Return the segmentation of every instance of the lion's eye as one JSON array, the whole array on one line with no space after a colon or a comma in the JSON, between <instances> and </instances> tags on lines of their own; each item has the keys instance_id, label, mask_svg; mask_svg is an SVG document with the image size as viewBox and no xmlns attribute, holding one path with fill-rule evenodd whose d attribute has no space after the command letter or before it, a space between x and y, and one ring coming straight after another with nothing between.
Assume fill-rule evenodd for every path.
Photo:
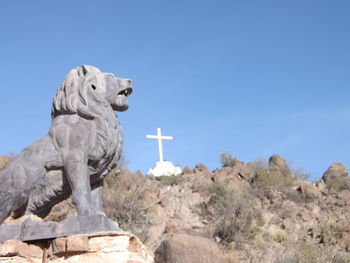
<instances>
[{"instance_id":1,"label":"lion's eye","mask_svg":"<svg viewBox=\"0 0 350 263\"><path fill-rule=\"evenodd\" d=\"M91 84L92 89L96 90L96 86L92 85Z\"/></svg>"}]
</instances>

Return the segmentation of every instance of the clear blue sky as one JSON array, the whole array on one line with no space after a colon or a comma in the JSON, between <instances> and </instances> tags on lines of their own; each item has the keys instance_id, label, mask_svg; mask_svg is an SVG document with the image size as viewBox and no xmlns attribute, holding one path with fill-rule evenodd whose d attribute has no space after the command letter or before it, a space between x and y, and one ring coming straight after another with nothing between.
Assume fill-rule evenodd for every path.
<instances>
[{"instance_id":1,"label":"clear blue sky","mask_svg":"<svg viewBox=\"0 0 350 263\"><path fill-rule=\"evenodd\" d=\"M174 140L164 142L164 158L182 166L193 166L201 161L211 169L219 168L219 154L225 149L245 162L277 153L312 175L314 179L318 179L332 162L339 161L350 167L350 4L348 0L326 1L320 0L210 1L203 0L191 1L138 0L122 1L23 1L0 1L0 124L0 154L16 153L46 133L50 124L50 111L52 98L64 77L70 69L81 64L90 64L121 77L134 79L134 92L130 98L130 110L119 115L125 134L125 150L129 169L146 172L158 159L156 142L145 138L145 134L154 134L157 127L161 127L164 135L174 136Z\"/></svg>"}]
</instances>

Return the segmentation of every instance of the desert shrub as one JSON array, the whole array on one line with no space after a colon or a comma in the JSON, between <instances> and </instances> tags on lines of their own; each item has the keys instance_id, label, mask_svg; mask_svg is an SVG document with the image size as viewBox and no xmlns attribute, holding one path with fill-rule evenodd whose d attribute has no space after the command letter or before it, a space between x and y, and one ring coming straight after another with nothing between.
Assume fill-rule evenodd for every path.
<instances>
[{"instance_id":1,"label":"desert shrub","mask_svg":"<svg viewBox=\"0 0 350 263\"><path fill-rule=\"evenodd\" d=\"M67 218L77 216L77 214L76 207L73 205L71 197L59 203L54 206L53 207L49 214L44 219L44 221L55 221L59 222Z\"/></svg>"},{"instance_id":2,"label":"desert shrub","mask_svg":"<svg viewBox=\"0 0 350 263\"><path fill-rule=\"evenodd\" d=\"M320 223L320 235L319 233L320 239L320 243L327 245L335 245L339 242L338 241L342 239L343 232L346 232L348 229L348 222L345 222L341 220L338 221L330 220Z\"/></svg>"},{"instance_id":3,"label":"desert shrub","mask_svg":"<svg viewBox=\"0 0 350 263\"><path fill-rule=\"evenodd\" d=\"M287 197L287 198L295 203L299 204L303 204L307 202L310 202L314 199L309 199L305 197L300 193L294 189L283 189L283 191L282 191Z\"/></svg>"},{"instance_id":4,"label":"desert shrub","mask_svg":"<svg viewBox=\"0 0 350 263\"><path fill-rule=\"evenodd\" d=\"M246 196L238 188L231 188L227 185L219 182L213 182L209 185L208 189L211 194L211 202L215 209L215 227L214 236L220 239L222 243L227 244L241 237L250 238L254 235L253 226L254 215L255 211L251 207L250 198Z\"/></svg>"},{"instance_id":5,"label":"desert shrub","mask_svg":"<svg viewBox=\"0 0 350 263\"><path fill-rule=\"evenodd\" d=\"M225 261L223 262L228 263L238 263L238 260L234 252L232 251L229 252L229 253L225 255Z\"/></svg>"},{"instance_id":6,"label":"desert shrub","mask_svg":"<svg viewBox=\"0 0 350 263\"><path fill-rule=\"evenodd\" d=\"M254 183L260 185L269 187L274 186L281 188L290 186L296 181L296 177L282 177L278 174L271 171L268 166L267 162L261 159L259 159L254 162L253 161L253 166L255 173Z\"/></svg>"},{"instance_id":7,"label":"desert shrub","mask_svg":"<svg viewBox=\"0 0 350 263\"><path fill-rule=\"evenodd\" d=\"M296 253L296 257L297 257L300 263L320 263L320 255L321 257L320 251L316 245L311 244L304 242L302 243L304 244L300 244L298 252Z\"/></svg>"},{"instance_id":8,"label":"desert shrub","mask_svg":"<svg viewBox=\"0 0 350 263\"><path fill-rule=\"evenodd\" d=\"M296 249L295 256L299 261L297 262L302 263L334 263L338 262L336 261L337 255L339 251L333 247L331 246L319 246L316 244L311 243L304 241L299 241L297 246Z\"/></svg>"},{"instance_id":9,"label":"desert shrub","mask_svg":"<svg viewBox=\"0 0 350 263\"><path fill-rule=\"evenodd\" d=\"M346 255L348 256L335 256L332 261L332 263L350 263L350 255Z\"/></svg>"},{"instance_id":10,"label":"desert shrub","mask_svg":"<svg viewBox=\"0 0 350 263\"><path fill-rule=\"evenodd\" d=\"M226 151L223 151L220 156L220 161L223 167L233 167L235 164L237 160L236 157L230 154Z\"/></svg>"},{"instance_id":11,"label":"desert shrub","mask_svg":"<svg viewBox=\"0 0 350 263\"><path fill-rule=\"evenodd\" d=\"M255 186L264 187L274 187L285 194L289 199L297 203L303 203L311 200L307 200L296 191L293 187L300 183L300 180L306 180L310 175L302 171L302 169L291 169L292 173L292 176L286 177L281 176L281 175L270 170L267 161L259 159L253 162L253 167L255 172L255 176L253 182Z\"/></svg>"},{"instance_id":12,"label":"desert shrub","mask_svg":"<svg viewBox=\"0 0 350 263\"><path fill-rule=\"evenodd\" d=\"M299 259L293 256L290 256L286 257L280 260L275 261L275 263L300 263Z\"/></svg>"},{"instance_id":13,"label":"desert shrub","mask_svg":"<svg viewBox=\"0 0 350 263\"><path fill-rule=\"evenodd\" d=\"M296 180L308 181L311 177L312 176L308 173L306 173L302 170L304 169L298 168L300 169L290 169L292 170L292 174L293 174Z\"/></svg>"},{"instance_id":14,"label":"desert shrub","mask_svg":"<svg viewBox=\"0 0 350 263\"><path fill-rule=\"evenodd\" d=\"M253 168L255 172L255 174L254 183L259 185L266 186L275 186L279 184L281 180L278 176L274 176L274 174L270 172L267 162L262 159L259 159L253 162Z\"/></svg>"},{"instance_id":15,"label":"desert shrub","mask_svg":"<svg viewBox=\"0 0 350 263\"><path fill-rule=\"evenodd\" d=\"M155 177L155 179L161 183L163 185L170 185L170 186L174 185L178 185L179 183L181 178L180 175L172 175L170 176L163 176Z\"/></svg>"},{"instance_id":16,"label":"desert shrub","mask_svg":"<svg viewBox=\"0 0 350 263\"><path fill-rule=\"evenodd\" d=\"M274 241L275 242L280 243L285 240L286 240L288 236L287 232L282 229L275 227L269 229L269 236L270 240Z\"/></svg>"},{"instance_id":17,"label":"desert shrub","mask_svg":"<svg viewBox=\"0 0 350 263\"><path fill-rule=\"evenodd\" d=\"M342 190L350 190L350 181L349 177L337 176L336 176L332 178L329 178L326 182L327 187L338 192Z\"/></svg>"},{"instance_id":18,"label":"desert shrub","mask_svg":"<svg viewBox=\"0 0 350 263\"><path fill-rule=\"evenodd\" d=\"M305 241L299 241L297 246L295 247L295 251L293 255L284 256L280 259L275 261L275 263L350 263L350 257L348 253L343 253L334 247L328 246L317 246L316 244L312 244ZM293 246L296 244L290 244Z\"/></svg>"},{"instance_id":19,"label":"desert shrub","mask_svg":"<svg viewBox=\"0 0 350 263\"><path fill-rule=\"evenodd\" d=\"M151 188L151 181L141 175L129 174L119 174L117 170L114 170L108 174L105 181L104 202L104 209L108 217L118 222L121 228L134 233L142 239L150 225L151 216L148 212L153 204L147 203L145 199L147 191Z\"/></svg>"}]
</instances>

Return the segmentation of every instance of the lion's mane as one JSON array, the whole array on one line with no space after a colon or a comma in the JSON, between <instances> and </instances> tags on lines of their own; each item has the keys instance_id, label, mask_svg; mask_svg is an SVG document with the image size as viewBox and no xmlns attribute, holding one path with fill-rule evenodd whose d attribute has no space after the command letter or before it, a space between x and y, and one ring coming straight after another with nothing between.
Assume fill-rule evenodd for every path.
<instances>
[{"instance_id":1,"label":"lion's mane","mask_svg":"<svg viewBox=\"0 0 350 263\"><path fill-rule=\"evenodd\" d=\"M97 130L97 140L96 155L105 157L105 160L102 160L99 166L100 170L105 162L110 164L107 170L110 170L115 163L119 161L121 153L122 143L122 132L117 117L109 104L105 98L100 97L97 93L93 92L89 83L96 77L96 74L104 74L97 68L93 66L83 65L73 69L69 72L61 85L58 89L53 101L51 113L52 119L53 119L61 115L71 115L76 114L85 119L91 120L96 122ZM116 141L117 145L112 142Z\"/></svg>"},{"instance_id":2,"label":"lion's mane","mask_svg":"<svg viewBox=\"0 0 350 263\"><path fill-rule=\"evenodd\" d=\"M95 118L96 115L100 115L98 104L109 105L103 98L99 97L96 93L91 92L91 88L86 85L96 74L102 73L99 69L93 66L83 65L73 69L69 72L61 85L57 91L53 101L51 115L54 119L56 116L70 114L77 114L84 118L91 119Z\"/></svg>"}]
</instances>

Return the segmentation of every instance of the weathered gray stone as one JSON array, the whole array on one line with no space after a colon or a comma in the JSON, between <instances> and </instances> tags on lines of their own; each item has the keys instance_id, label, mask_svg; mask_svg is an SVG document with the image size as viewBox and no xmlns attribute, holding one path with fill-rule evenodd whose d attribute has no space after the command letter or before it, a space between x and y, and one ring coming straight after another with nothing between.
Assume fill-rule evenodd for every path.
<instances>
[{"instance_id":1,"label":"weathered gray stone","mask_svg":"<svg viewBox=\"0 0 350 263\"><path fill-rule=\"evenodd\" d=\"M0 243L4 242L4 241L13 239L17 240L21 240L21 233L23 226L22 224L18 224L14 225L1 225L0 228Z\"/></svg>"},{"instance_id":2,"label":"weathered gray stone","mask_svg":"<svg viewBox=\"0 0 350 263\"><path fill-rule=\"evenodd\" d=\"M117 223L109 219L103 215L94 215L90 216L80 216L66 219L61 222L36 222L29 220L27 220L20 224L14 225L0 225L0 243L10 239L26 241L43 240L66 236L81 234L88 234L98 232L121 231Z\"/></svg>"},{"instance_id":3,"label":"weathered gray stone","mask_svg":"<svg viewBox=\"0 0 350 263\"><path fill-rule=\"evenodd\" d=\"M10 215L15 219L27 213L32 213L41 217L46 216L54 205L72 195L72 199L77 209L78 216L86 216L104 215L102 203L103 178L119 161L122 150L122 137L120 125L114 111L125 111L128 107L127 96L132 93L131 80L116 78L112 73L103 73L97 67L83 65L71 70L58 90L53 102L51 114L52 122L48 134L22 151L17 157L6 169L0 172L0 224ZM57 225L52 222L42 224L43 235L53 232ZM4 228L8 229L9 235L16 237L18 226L7 226L1 229L2 233L1 240L6 234ZM27 237L29 229L33 229L33 234L37 233L31 223L21 225L27 228L23 234ZM80 225L83 230L96 227L88 222ZM71 227L72 226L63 222L57 226ZM77 221L71 223L83 222L76 218ZM37 222L34 227L39 229Z\"/></svg>"}]
</instances>

